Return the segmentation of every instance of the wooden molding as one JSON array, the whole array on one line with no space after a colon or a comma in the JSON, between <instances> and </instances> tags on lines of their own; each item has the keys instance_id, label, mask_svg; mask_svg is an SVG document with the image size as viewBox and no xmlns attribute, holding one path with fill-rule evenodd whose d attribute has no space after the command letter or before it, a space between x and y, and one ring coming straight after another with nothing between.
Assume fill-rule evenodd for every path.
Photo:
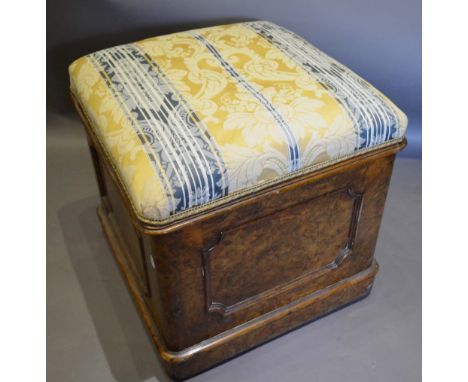
<instances>
[{"instance_id":1,"label":"wooden molding","mask_svg":"<svg viewBox=\"0 0 468 382\"><path fill-rule=\"evenodd\" d=\"M143 238L139 231L135 229L136 236L137 236L140 254L143 266L144 275L144 279L145 289L144 293L147 298L151 298L152 296L151 287L149 278L147 261L146 254L143 241Z\"/></svg>"},{"instance_id":2,"label":"wooden molding","mask_svg":"<svg viewBox=\"0 0 468 382\"><path fill-rule=\"evenodd\" d=\"M255 305L262 300L273 298L278 295L296 287L297 285L309 282L341 266L343 263L352 253L355 241L362 204L363 193L354 191L352 187L348 187L332 191L316 197L303 201L292 206L288 206L285 210L302 205L332 194L339 194L344 192L353 202L352 210L347 239L339 252L333 260L319 269L309 271L294 279L282 284L278 285L273 288L252 296L230 305L221 301L217 301L214 296L213 283L212 281L213 275L211 264L212 259L216 254L217 249L229 233L241 229L255 221L266 219L271 219L284 210L274 211L275 212L247 222L223 232L219 232L209 246L202 250L202 273L204 285L206 308L207 312L217 314L226 317L238 311Z\"/></svg>"}]
</instances>

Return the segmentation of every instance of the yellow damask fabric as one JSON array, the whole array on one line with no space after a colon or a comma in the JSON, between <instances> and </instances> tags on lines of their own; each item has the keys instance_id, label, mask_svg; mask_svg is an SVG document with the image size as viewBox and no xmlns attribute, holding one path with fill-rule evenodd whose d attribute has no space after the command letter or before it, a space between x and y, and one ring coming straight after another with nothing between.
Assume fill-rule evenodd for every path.
<instances>
[{"instance_id":1,"label":"yellow damask fabric","mask_svg":"<svg viewBox=\"0 0 468 382\"><path fill-rule=\"evenodd\" d=\"M70 67L71 90L79 102L109 158L117 170L137 214L144 220L164 222L242 195L322 164L402 139L405 134L407 123L405 115L383 95L361 78L293 33L270 22L256 21L200 29L152 38L103 50L78 59Z\"/></svg>"}]
</instances>

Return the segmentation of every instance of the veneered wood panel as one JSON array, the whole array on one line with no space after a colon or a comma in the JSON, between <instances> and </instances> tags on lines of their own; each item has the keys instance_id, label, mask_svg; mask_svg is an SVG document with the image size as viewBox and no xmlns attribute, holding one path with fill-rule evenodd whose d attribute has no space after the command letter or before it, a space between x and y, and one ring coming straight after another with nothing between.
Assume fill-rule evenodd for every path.
<instances>
[{"instance_id":1,"label":"veneered wood panel","mask_svg":"<svg viewBox=\"0 0 468 382\"><path fill-rule=\"evenodd\" d=\"M269 298L281 293L285 286L294 282L305 283L338 267L351 251L360 208L361 194L348 189L340 189L296 204L287 208L240 225L219 233L218 243L204 253L204 269L207 292L207 310L227 315L253 303L253 298Z\"/></svg>"}]
</instances>

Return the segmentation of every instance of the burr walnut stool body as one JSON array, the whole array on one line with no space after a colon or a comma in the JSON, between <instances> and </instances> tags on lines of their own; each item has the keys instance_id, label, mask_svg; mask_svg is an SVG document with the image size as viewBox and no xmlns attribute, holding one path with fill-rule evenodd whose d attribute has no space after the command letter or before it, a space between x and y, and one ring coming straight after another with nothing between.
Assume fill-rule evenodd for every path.
<instances>
[{"instance_id":1,"label":"burr walnut stool body","mask_svg":"<svg viewBox=\"0 0 468 382\"><path fill-rule=\"evenodd\" d=\"M96 52L75 61L70 67L72 98L86 128L101 198L98 213L105 235L169 375L176 378L186 378L368 294L378 269L374 252L395 155L405 145L406 117L394 104L364 80L288 30L268 22L258 21L206 28L157 37Z\"/></svg>"}]
</instances>

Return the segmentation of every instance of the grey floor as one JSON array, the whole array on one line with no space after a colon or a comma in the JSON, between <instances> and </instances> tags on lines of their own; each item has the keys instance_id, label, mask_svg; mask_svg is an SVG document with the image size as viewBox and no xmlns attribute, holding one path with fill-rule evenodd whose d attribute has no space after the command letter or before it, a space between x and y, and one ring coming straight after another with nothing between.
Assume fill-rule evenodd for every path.
<instances>
[{"instance_id":1,"label":"grey floor","mask_svg":"<svg viewBox=\"0 0 468 382\"><path fill-rule=\"evenodd\" d=\"M151 382L169 380L164 373L101 232L95 211L98 200L95 180L83 130L76 118L49 114L47 132L47 371L48 382L86 381ZM413 159L399 158L396 163L376 252L381 269L371 294L368 298L314 322L195 377L190 381L330 381L373 382L377 381L406 382L421 380L421 162Z\"/></svg>"}]
</instances>

